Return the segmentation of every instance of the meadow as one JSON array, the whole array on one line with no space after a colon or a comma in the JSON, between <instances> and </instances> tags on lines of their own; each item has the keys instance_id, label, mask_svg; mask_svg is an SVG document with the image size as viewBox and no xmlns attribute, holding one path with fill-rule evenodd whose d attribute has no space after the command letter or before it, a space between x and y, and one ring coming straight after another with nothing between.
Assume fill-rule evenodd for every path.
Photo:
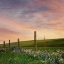
<instances>
[{"instance_id":1,"label":"meadow","mask_svg":"<svg viewBox=\"0 0 64 64\"><path fill-rule=\"evenodd\" d=\"M4 51L0 50L0 63L3 64L64 64L64 51L62 50L57 49L59 50L50 50L50 49L45 51L43 50L39 51L41 50L37 51L32 51L31 49L27 50L29 49L21 49L21 50L17 48L13 49L5 49L7 50L3 49L3 50Z\"/></svg>"},{"instance_id":2,"label":"meadow","mask_svg":"<svg viewBox=\"0 0 64 64\"><path fill-rule=\"evenodd\" d=\"M9 48L8 49L9 46L7 42L6 47L7 48L3 48L3 44L0 45L0 64L64 64L64 39L49 39L47 40L46 41L46 51L44 48L44 41L42 40L37 40L37 51L34 50L34 41L33 40L29 41L20 41L20 48L18 48L17 44L18 46L18 43L16 42L11 43L11 47Z\"/></svg>"}]
</instances>

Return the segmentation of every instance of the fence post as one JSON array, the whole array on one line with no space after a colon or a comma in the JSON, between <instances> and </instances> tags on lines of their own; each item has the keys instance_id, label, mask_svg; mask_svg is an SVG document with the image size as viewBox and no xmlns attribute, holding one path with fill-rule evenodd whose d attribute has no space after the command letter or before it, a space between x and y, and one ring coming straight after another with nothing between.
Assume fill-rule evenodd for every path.
<instances>
[{"instance_id":1,"label":"fence post","mask_svg":"<svg viewBox=\"0 0 64 64\"><path fill-rule=\"evenodd\" d=\"M37 51L37 47L36 36L36 31L34 31L34 45L35 51Z\"/></svg>"},{"instance_id":2,"label":"fence post","mask_svg":"<svg viewBox=\"0 0 64 64\"><path fill-rule=\"evenodd\" d=\"M5 40L3 43L5 49Z\"/></svg>"},{"instance_id":3,"label":"fence post","mask_svg":"<svg viewBox=\"0 0 64 64\"><path fill-rule=\"evenodd\" d=\"M10 39L9 41L9 49L10 47Z\"/></svg>"},{"instance_id":4,"label":"fence post","mask_svg":"<svg viewBox=\"0 0 64 64\"><path fill-rule=\"evenodd\" d=\"M18 48L20 48L20 44L19 39L18 37Z\"/></svg>"},{"instance_id":5,"label":"fence post","mask_svg":"<svg viewBox=\"0 0 64 64\"><path fill-rule=\"evenodd\" d=\"M46 52L46 47L45 36L44 37L44 49Z\"/></svg>"}]
</instances>

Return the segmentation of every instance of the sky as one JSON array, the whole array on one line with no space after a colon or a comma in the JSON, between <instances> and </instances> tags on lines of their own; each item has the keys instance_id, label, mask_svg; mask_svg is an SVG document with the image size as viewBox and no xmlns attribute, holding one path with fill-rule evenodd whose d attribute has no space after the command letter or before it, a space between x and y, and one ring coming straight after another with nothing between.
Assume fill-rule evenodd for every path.
<instances>
[{"instance_id":1,"label":"sky","mask_svg":"<svg viewBox=\"0 0 64 64\"><path fill-rule=\"evenodd\" d=\"M64 38L64 0L0 0L0 43L2 43L4 41L8 42L9 38L11 41L17 41L18 37L20 40L20 41L29 40L33 40L34 38L34 31L38 32L37 33L37 39L43 39L45 35L46 40L47 39L51 39L60 38Z\"/></svg>"}]
</instances>

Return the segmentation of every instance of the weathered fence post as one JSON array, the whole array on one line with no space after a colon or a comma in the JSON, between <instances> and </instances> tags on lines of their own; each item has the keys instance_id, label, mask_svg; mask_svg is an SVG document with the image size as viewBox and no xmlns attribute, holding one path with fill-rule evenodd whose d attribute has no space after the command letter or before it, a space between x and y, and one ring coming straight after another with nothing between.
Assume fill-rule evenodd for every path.
<instances>
[{"instance_id":1,"label":"weathered fence post","mask_svg":"<svg viewBox=\"0 0 64 64\"><path fill-rule=\"evenodd\" d=\"M5 49L5 40L3 43Z\"/></svg>"},{"instance_id":2,"label":"weathered fence post","mask_svg":"<svg viewBox=\"0 0 64 64\"><path fill-rule=\"evenodd\" d=\"M10 47L10 39L9 41L9 49Z\"/></svg>"},{"instance_id":3,"label":"weathered fence post","mask_svg":"<svg viewBox=\"0 0 64 64\"><path fill-rule=\"evenodd\" d=\"M18 38L18 48L20 48L20 43Z\"/></svg>"},{"instance_id":4,"label":"weathered fence post","mask_svg":"<svg viewBox=\"0 0 64 64\"><path fill-rule=\"evenodd\" d=\"M34 31L34 43L35 51L37 51L37 47L36 36L36 31Z\"/></svg>"},{"instance_id":5,"label":"weathered fence post","mask_svg":"<svg viewBox=\"0 0 64 64\"><path fill-rule=\"evenodd\" d=\"M46 52L46 47L45 36L44 37L44 49Z\"/></svg>"}]
</instances>

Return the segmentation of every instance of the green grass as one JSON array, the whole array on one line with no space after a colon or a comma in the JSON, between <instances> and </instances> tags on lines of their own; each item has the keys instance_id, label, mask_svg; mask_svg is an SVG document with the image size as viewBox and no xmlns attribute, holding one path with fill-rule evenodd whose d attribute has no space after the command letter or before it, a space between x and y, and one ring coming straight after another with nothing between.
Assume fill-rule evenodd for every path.
<instances>
[{"instance_id":1,"label":"green grass","mask_svg":"<svg viewBox=\"0 0 64 64\"><path fill-rule=\"evenodd\" d=\"M23 52L19 52L18 54L17 52L14 52L12 50L9 50L9 49L4 52L0 52L0 64L47 64L47 62L49 60L50 57L50 64L58 64L54 62L54 60L56 56L59 56L59 62L60 62L60 64L63 64L62 62L63 62L63 60L61 56L62 52L56 52L55 50L47 50L47 52L41 51L41 53L38 55L37 53L36 56L34 57L34 55L33 55L32 54L30 55L30 54L27 54ZM47 55L47 52L48 52L48 55ZM55 53L53 54L53 53ZM61 51L61 50L60 50ZM48 56L49 56L49 57Z\"/></svg>"},{"instance_id":2,"label":"green grass","mask_svg":"<svg viewBox=\"0 0 64 64\"><path fill-rule=\"evenodd\" d=\"M63 46L64 48L64 39L47 39L45 42L46 42L46 46L48 50L50 48L51 50L53 46L54 50L56 48L60 49L58 48L62 49L63 48L64 50ZM28 41L20 41L20 47L25 48L32 48L33 50L34 46L34 41L32 40ZM43 46L44 48L44 40L37 40L37 44L38 50L40 48L44 49ZM17 42L13 42L12 41L11 46L18 46L18 43ZM6 46L7 47L10 45L7 43ZM3 47L2 43L0 46L1 47Z\"/></svg>"},{"instance_id":3,"label":"green grass","mask_svg":"<svg viewBox=\"0 0 64 64\"><path fill-rule=\"evenodd\" d=\"M43 63L37 60L35 59L37 58L34 58L31 56L27 54L22 53L24 52L16 53L15 53L9 50L5 51L7 52L0 52L0 64L36 64L37 62L37 64L41 63L41 64Z\"/></svg>"},{"instance_id":4,"label":"green grass","mask_svg":"<svg viewBox=\"0 0 64 64\"><path fill-rule=\"evenodd\" d=\"M36 58L35 58L31 55L26 54L22 52L18 53L15 53L10 50L6 50L6 52L0 52L0 63L3 64L46 64L42 61L45 61L43 60L47 58L41 58L43 59L39 60ZM52 54L53 53L53 50L55 50L59 49L64 51L64 39L47 39L46 42L46 50L50 52L48 53ZM20 47L21 47L25 49L30 49L34 50L34 41L32 40L28 41L21 41L20 43ZM42 50L40 51L44 52L44 41L42 40L37 40L37 50ZM17 42L13 42L12 44L11 42L11 46L18 46L18 43ZM7 42L6 46L8 49L9 44ZM0 44L0 47L3 47L3 44ZM61 56L61 53L60 55L61 52L57 53L60 54L57 56ZM56 64L52 62L51 62L51 64ZM52 58L54 59L54 55ZM49 57L51 58L52 55ZM62 62L62 60L59 61ZM62 64L61 62L60 64ZM49 49L50 49L51 50L49 50ZM61 57L60 58L61 60Z\"/></svg>"},{"instance_id":5,"label":"green grass","mask_svg":"<svg viewBox=\"0 0 64 64\"><path fill-rule=\"evenodd\" d=\"M53 50L58 50L56 49L64 50L64 47L46 47L46 50L50 50L48 49ZM34 50L34 47L22 47L25 49L30 49ZM44 50L44 47L37 47L37 50Z\"/></svg>"}]
</instances>

